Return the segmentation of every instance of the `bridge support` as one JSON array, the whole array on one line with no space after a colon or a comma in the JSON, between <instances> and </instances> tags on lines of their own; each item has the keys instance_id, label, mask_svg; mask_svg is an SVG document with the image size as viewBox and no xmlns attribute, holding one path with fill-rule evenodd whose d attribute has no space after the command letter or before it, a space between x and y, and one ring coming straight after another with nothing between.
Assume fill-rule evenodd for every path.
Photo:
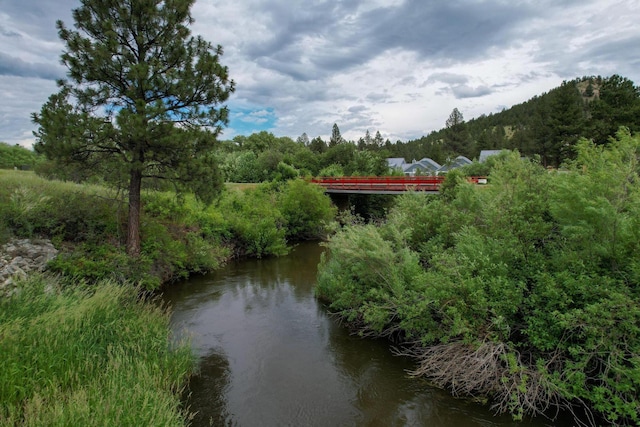
<instances>
[{"instance_id":1,"label":"bridge support","mask_svg":"<svg viewBox=\"0 0 640 427\"><path fill-rule=\"evenodd\" d=\"M339 212L348 211L350 210L350 199L349 194L331 193L327 193L335 206L336 206Z\"/></svg>"}]
</instances>

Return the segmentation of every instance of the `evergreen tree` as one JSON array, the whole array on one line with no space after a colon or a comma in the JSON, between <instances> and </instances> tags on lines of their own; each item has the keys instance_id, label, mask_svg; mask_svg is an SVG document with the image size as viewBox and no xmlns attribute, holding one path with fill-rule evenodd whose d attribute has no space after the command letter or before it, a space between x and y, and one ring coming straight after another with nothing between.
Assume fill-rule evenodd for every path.
<instances>
[{"instance_id":1,"label":"evergreen tree","mask_svg":"<svg viewBox=\"0 0 640 427\"><path fill-rule=\"evenodd\" d=\"M329 143L329 147L333 147L343 142L343 139L337 124L335 122L333 125L332 132Z\"/></svg>"},{"instance_id":2,"label":"evergreen tree","mask_svg":"<svg viewBox=\"0 0 640 427\"><path fill-rule=\"evenodd\" d=\"M592 79L589 79L588 85L587 86L585 90L584 96L590 98L594 96L594 89Z\"/></svg>"},{"instance_id":3,"label":"evergreen tree","mask_svg":"<svg viewBox=\"0 0 640 427\"><path fill-rule=\"evenodd\" d=\"M548 163L558 166L567 159L572 158L575 156L574 148L584 128L584 117L583 100L575 82L564 82L561 86L549 94L550 108L547 122L549 127L550 158Z\"/></svg>"},{"instance_id":4,"label":"evergreen tree","mask_svg":"<svg viewBox=\"0 0 640 427\"><path fill-rule=\"evenodd\" d=\"M446 122L446 128L452 128L456 126L460 125L464 123L464 119L462 113L456 108L455 107Z\"/></svg>"},{"instance_id":5,"label":"evergreen tree","mask_svg":"<svg viewBox=\"0 0 640 427\"><path fill-rule=\"evenodd\" d=\"M599 98L592 103L590 108L592 121L591 125L593 137L596 142L602 144L608 142L609 138L614 136L620 127L624 126L628 128L633 132L640 131L640 88L636 87L632 81L618 75L614 75L606 79L603 79L599 92Z\"/></svg>"},{"instance_id":6,"label":"evergreen tree","mask_svg":"<svg viewBox=\"0 0 640 427\"><path fill-rule=\"evenodd\" d=\"M367 129L365 134L364 141L364 142L366 146L370 146L373 142L372 138L368 129Z\"/></svg>"},{"instance_id":7,"label":"evergreen tree","mask_svg":"<svg viewBox=\"0 0 640 427\"><path fill-rule=\"evenodd\" d=\"M473 156L473 148L469 133L467 130L462 113L455 107L446 122L446 127L445 138L449 154L453 157L460 155L471 157Z\"/></svg>"},{"instance_id":8,"label":"evergreen tree","mask_svg":"<svg viewBox=\"0 0 640 427\"><path fill-rule=\"evenodd\" d=\"M137 257L141 251L139 234L141 203L140 193L142 180L149 177L170 179L180 188L191 189L204 200L211 200L221 183L212 151L217 137L228 120L227 107L217 108L234 89L234 82L229 79L227 68L218 63L223 49L190 34L189 26L194 21L189 10L196 0L81 0L81 5L73 11L74 29L70 29L61 21L57 22L58 33L65 45L61 60L68 69L68 80L59 82L60 91L52 95L33 120L38 125L36 149L48 157L83 168L102 169L118 177L128 188L129 209L127 239L127 253Z\"/></svg>"},{"instance_id":9,"label":"evergreen tree","mask_svg":"<svg viewBox=\"0 0 640 427\"><path fill-rule=\"evenodd\" d=\"M325 152L327 149L327 145L325 141L320 137L319 136L311 140L309 147L309 149L313 152L317 154L321 154Z\"/></svg>"},{"instance_id":10,"label":"evergreen tree","mask_svg":"<svg viewBox=\"0 0 640 427\"><path fill-rule=\"evenodd\" d=\"M375 138L374 136L373 142L373 146L376 148L381 148L383 145L384 144L384 140L379 131L376 131Z\"/></svg>"},{"instance_id":11,"label":"evergreen tree","mask_svg":"<svg viewBox=\"0 0 640 427\"><path fill-rule=\"evenodd\" d=\"M305 131L303 134L298 137L296 142L306 147L307 146L310 144L310 141L308 136Z\"/></svg>"}]
</instances>

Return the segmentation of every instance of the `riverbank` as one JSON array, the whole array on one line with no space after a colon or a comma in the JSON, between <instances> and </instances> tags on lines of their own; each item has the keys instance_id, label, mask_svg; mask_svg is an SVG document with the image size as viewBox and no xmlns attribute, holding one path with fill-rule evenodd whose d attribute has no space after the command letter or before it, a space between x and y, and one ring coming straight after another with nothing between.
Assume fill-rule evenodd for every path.
<instances>
[{"instance_id":1,"label":"riverbank","mask_svg":"<svg viewBox=\"0 0 640 427\"><path fill-rule=\"evenodd\" d=\"M0 244L12 238L49 238L60 252L48 268L53 272L91 282L107 279L138 284L149 290L188 276L215 270L231 258L276 256L286 253L289 241L322 237L332 228L335 212L328 197L318 187L301 180L263 184L247 188L234 186L224 191L212 205L204 205L189 195L178 196L169 192L147 191L143 192L143 209L141 223L141 255L133 260L125 253L126 201L116 190L104 186L44 180L31 172L0 170L3 185L0 189Z\"/></svg>"},{"instance_id":2,"label":"riverbank","mask_svg":"<svg viewBox=\"0 0 640 427\"><path fill-rule=\"evenodd\" d=\"M458 395L485 399L497 413L510 413L516 420L529 416L555 416L560 410L576 416L576 425L638 425L640 421L640 370L640 181L639 172L640 137L621 132L606 148L583 141L577 145L577 158L563 173L550 173L541 166L514 153L497 162L489 177L491 186L477 192L452 172L447 176L448 186L440 198L428 198L415 194L402 197L381 226L361 225L346 227L329 240L328 253L320 264L317 293L355 331L363 336L389 338L400 353L414 356L418 364L413 373Z\"/></svg>"},{"instance_id":3,"label":"riverbank","mask_svg":"<svg viewBox=\"0 0 640 427\"><path fill-rule=\"evenodd\" d=\"M157 303L139 299L140 288L103 281L91 285L45 274L47 263L53 260L58 252L47 239L14 239L0 247L0 358L2 365L0 372L0 426L84 425L153 425L184 426L191 417L183 408L180 399L181 391L196 368L188 341L175 344L168 331L169 312Z\"/></svg>"},{"instance_id":4,"label":"riverbank","mask_svg":"<svg viewBox=\"0 0 640 427\"><path fill-rule=\"evenodd\" d=\"M180 404L181 390L195 368L190 346L173 345L168 326L169 313L155 303L141 300L140 296L178 279L215 270L232 257L263 257L287 253L287 241L323 235L329 227L335 213L329 200L319 188L300 180L227 190L211 206L205 206L188 195L178 198L174 193L149 191L143 193L144 207L141 224L142 249L140 257L132 259L125 252L125 199L115 190L104 186L44 180L31 172L0 170L0 241L6 253L0 266L6 274L1 281L4 297L0 299L0 329L2 370L0 374L0 426L81 425L184 425L189 419ZM48 250L41 254L32 246L39 241ZM31 274L42 269L45 261L49 275Z\"/></svg>"}]
</instances>

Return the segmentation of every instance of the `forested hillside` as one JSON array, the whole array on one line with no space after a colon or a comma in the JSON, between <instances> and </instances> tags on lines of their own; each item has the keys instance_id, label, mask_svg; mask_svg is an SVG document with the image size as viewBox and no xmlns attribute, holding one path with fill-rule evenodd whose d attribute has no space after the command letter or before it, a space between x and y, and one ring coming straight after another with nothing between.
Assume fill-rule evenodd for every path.
<instances>
[{"instance_id":1,"label":"forested hillside","mask_svg":"<svg viewBox=\"0 0 640 427\"><path fill-rule=\"evenodd\" d=\"M523 155L531 157L539 155L543 165L558 167L564 160L575 158L575 145L581 137L591 139L597 144L604 144L613 136L620 126L626 126L633 134L640 129L640 90L631 80L617 75L609 77L585 77L563 82L561 86L499 113L486 115L464 122L461 117L448 121L447 127L415 140L386 145L391 157L403 157L407 159L417 159L429 157L443 164L449 156L464 155L472 159L477 158L481 150L494 149L516 149Z\"/></svg>"}]
</instances>

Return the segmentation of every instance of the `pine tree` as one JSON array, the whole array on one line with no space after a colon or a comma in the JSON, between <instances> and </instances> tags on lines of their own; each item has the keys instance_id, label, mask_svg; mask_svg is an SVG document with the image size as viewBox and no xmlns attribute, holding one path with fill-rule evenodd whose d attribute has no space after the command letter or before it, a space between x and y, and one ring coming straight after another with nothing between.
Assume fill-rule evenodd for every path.
<instances>
[{"instance_id":1,"label":"pine tree","mask_svg":"<svg viewBox=\"0 0 640 427\"><path fill-rule=\"evenodd\" d=\"M335 122L333 125L332 132L329 143L329 147L333 147L344 142L337 124Z\"/></svg>"},{"instance_id":2,"label":"pine tree","mask_svg":"<svg viewBox=\"0 0 640 427\"><path fill-rule=\"evenodd\" d=\"M592 118L591 126L592 128L592 136L597 143L603 144L608 142L609 138L613 137L621 126L627 127L633 132L640 132L640 88L634 85L632 81L618 75L614 75L603 80L599 90L599 98L590 104L590 110Z\"/></svg>"},{"instance_id":3,"label":"pine tree","mask_svg":"<svg viewBox=\"0 0 640 427\"><path fill-rule=\"evenodd\" d=\"M375 148L381 148L383 145L384 144L384 140L379 131L376 131L376 132L375 136L373 140L373 144Z\"/></svg>"},{"instance_id":4,"label":"pine tree","mask_svg":"<svg viewBox=\"0 0 640 427\"><path fill-rule=\"evenodd\" d=\"M307 146L310 144L310 141L308 136L305 131L304 133L297 138L296 142L306 147Z\"/></svg>"},{"instance_id":5,"label":"pine tree","mask_svg":"<svg viewBox=\"0 0 640 427\"><path fill-rule=\"evenodd\" d=\"M456 155L472 156L473 148L469 133L466 127L462 113L455 107L446 122L445 138L447 147L452 157L458 156Z\"/></svg>"},{"instance_id":6,"label":"pine tree","mask_svg":"<svg viewBox=\"0 0 640 427\"><path fill-rule=\"evenodd\" d=\"M36 149L51 159L81 168L104 171L122 178L122 185L128 187L129 209L127 240L127 252L134 257L140 254L139 230L141 206L140 190L143 179L149 177L169 179L180 188L189 189L205 200L210 200L222 184L211 151L222 128L228 121L227 107L219 107L234 89L234 82L229 79L227 68L219 63L222 47L215 47L200 37L192 37L188 26L194 22L190 10L196 0L81 0L81 5L73 11L74 29L70 29L61 21L57 22L58 34L66 46L61 58L68 71L68 80L59 82L60 91L52 95L33 120L38 125Z\"/></svg>"},{"instance_id":7,"label":"pine tree","mask_svg":"<svg viewBox=\"0 0 640 427\"><path fill-rule=\"evenodd\" d=\"M327 145L323 139L319 136L311 140L309 147L309 149L313 152L317 154L321 154L325 152L327 149Z\"/></svg>"}]
</instances>

